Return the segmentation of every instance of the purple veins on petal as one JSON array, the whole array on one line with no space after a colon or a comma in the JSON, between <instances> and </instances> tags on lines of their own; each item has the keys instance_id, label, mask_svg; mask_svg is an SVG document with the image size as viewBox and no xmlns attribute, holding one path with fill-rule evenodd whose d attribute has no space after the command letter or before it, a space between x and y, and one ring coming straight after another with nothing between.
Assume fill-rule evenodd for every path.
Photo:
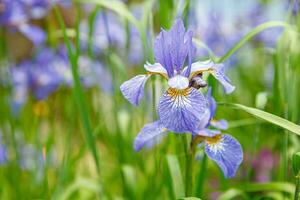
<instances>
[{"instance_id":1,"label":"purple veins on petal","mask_svg":"<svg viewBox=\"0 0 300 200\"><path fill-rule=\"evenodd\" d=\"M206 138L205 143L205 152L209 158L216 162L223 172L225 177L227 178L231 178L235 176L237 170L243 159L243 154L242 149L240 144L236 139L229 135L225 134L226 135L217 135L211 138Z\"/></svg>"},{"instance_id":2,"label":"purple veins on petal","mask_svg":"<svg viewBox=\"0 0 300 200\"><path fill-rule=\"evenodd\" d=\"M152 123L150 123L145 125L137 136L134 141L134 147L135 151L140 151L143 147L150 148L161 141L162 137L166 135L168 131L167 130L160 121L156 121Z\"/></svg>"},{"instance_id":3,"label":"purple veins on petal","mask_svg":"<svg viewBox=\"0 0 300 200\"><path fill-rule=\"evenodd\" d=\"M120 87L120 89L125 98L131 103L136 106L139 105L140 102L142 98L143 97L145 84L147 80L150 76L148 75L138 75L129 80L124 82Z\"/></svg>"},{"instance_id":4,"label":"purple veins on petal","mask_svg":"<svg viewBox=\"0 0 300 200\"><path fill-rule=\"evenodd\" d=\"M212 74L223 86L226 94L232 93L235 89L235 86L232 85L230 80L225 74L225 66L222 64L215 64L213 67Z\"/></svg>"},{"instance_id":5,"label":"purple veins on petal","mask_svg":"<svg viewBox=\"0 0 300 200\"><path fill-rule=\"evenodd\" d=\"M172 63L178 73L181 69L181 68L183 65L188 52L188 44L189 43L185 42L185 28L182 20L178 19L177 19L174 24L170 31L171 42L171 46L170 51L171 59Z\"/></svg>"},{"instance_id":6,"label":"purple veins on petal","mask_svg":"<svg viewBox=\"0 0 300 200\"><path fill-rule=\"evenodd\" d=\"M182 90L175 89L170 87L163 95L160 99L158 107L158 114L162 123L166 128L170 130L178 133L189 132L193 132L198 129L200 123L204 116L204 114L207 108L207 103L206 99L203 94L199 91L193 88L189 88Z\"/></svg>"},{"instance_id":7,"label":"purple veins on petal","mask_svg":"<svg viewBox=\"0 0 300 200\"><path fill-rule=\"evenodd\" d=\"M167 31L163 30L162 30L158 36L156 38L154 44L154 52L156 61L160 63L166 70L168 72L168 76L171 77L172 77L174 72L172 64L171 56L170 51L171 43L171 39Z\"/></svg>"}]
</instances>

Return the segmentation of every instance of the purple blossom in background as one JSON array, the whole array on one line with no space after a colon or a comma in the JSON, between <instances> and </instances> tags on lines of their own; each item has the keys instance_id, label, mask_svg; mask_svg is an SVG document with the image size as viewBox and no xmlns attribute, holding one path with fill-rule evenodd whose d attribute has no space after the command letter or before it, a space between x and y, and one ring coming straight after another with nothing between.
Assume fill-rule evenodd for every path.
<instances>
[{"instance_id":1,"label":"purple blossom in background","mask_svg":"<svg viewBox=\"0 0 300 200\"><path fill-rule=\"evenodd\" d=\"M0 165L2 165L6 163L8 158L8 154L7 150L6 145L5 146L3 142L2 133L0 129Z\"/></svg>"},{"instance_id":2,"label":"purple blossom in background","mask_svg":"<svg viewBox=\"0 0 300 200\"><path fill-rule=\"evenodd\" d=\"M252 164L254 172L254 177L255 181L260 182L269 182L271 179L271 175L272 169L274 169L278 163L278 156L273 154L271 150L266 149L262 149L256 157Z\"/></svg>"},{"instance_id":3,"label":"purple blossom in background","mask_svg":"<svg viewBox=\"0 0 300 200\"><path fill-rule=\"evenodd\" d=\"M30 19L37 19L41 18L45 16L48 4L44 0L39 1L29 0L5 0L1 3L3 8L0 12L0 22L1 26L7 26L8 30L13 32L18 31L28 38L35 45L39 45L45 41L46 37L46 33L42 29L37 26L33 25L29 23Z\"/></svg>"},{"instance_id":4,"label":"purple blossom in background","mask_svg":"<svg viewBox=\"0 0 300 200\"><path fill-rule=\"evenodd\" d=\"M46 99L50 95L57 90L59 86L67 86L69 87L73 85L73 79L69 61L67 55L66 50L63 46L57 51L44 47L30 60L24 61L17 65L11 67L10 74L13 86L12 99L12 104L13 112L17 113L18 111L27 100L29 95L31 94L38 100ZM111 73L99 62L94 61L85 56L80 56L78 64L79 68L78 68L80 77L84 86L90 88L88 87L100 86L103 92L109 93L113 90L112 83Z\"/></svg>"},{"instance_id":5,"label":"purple blossom in background","mask_svg":"<svg viewBox=\"0 0 300 200\"><path fill-rule=\"evenodd\" d=\"M125 24L120 20L117 16L110 12L102 13L104 12L99 12L94 23L95 29L93 33L93 50L96 55L102 54L101 53L110 47L114 47L125 51L122 51L128 53L128 60L133 64L140 63L143 59L143 52L141 40L138 32L136 28L129 24L129 33L126 33ZM85 20L80 23L81 36L80 34L81 42L81 46L84 51L86 51L88 47L89 37L88 39L89 28L88 21ZM129 48L127 51L127 44L126 42L127 38L126 34L128 34L129 38Z\"/></svg>"}]
</instances>

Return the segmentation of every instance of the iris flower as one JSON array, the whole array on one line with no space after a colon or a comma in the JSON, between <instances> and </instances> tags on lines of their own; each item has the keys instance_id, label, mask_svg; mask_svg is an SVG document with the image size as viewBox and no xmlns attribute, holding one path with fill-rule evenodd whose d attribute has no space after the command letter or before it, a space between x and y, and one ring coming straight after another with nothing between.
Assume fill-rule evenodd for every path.
<instances>
[{"instance_id":1,"label":"iris flower","mask_svg":"<svg viewBox=\"0 0 300 200\"><path fill-rule=\"evenodd\" d=\"M235 176L237 170L243 159L243 154L242 149L240 143L236 139L231 136L227 134L222 134L220 130L225 130L229 127L227 121L223 119L218 121L213 118L215 114L216 108L216 103L211 94L211 90L209 90L206 99L209 105L207 110L205 116L199 125L199 129L192 133L193 141L200 142L204 145L205 152L208 157L212 160L216 162L223 172L225 177L228 178ZM158 142L160 138L161 138L168 133L168 129L166 129L160 121L152 123L145 126L144 127L135 139L134 143L134 147L136 151L140 150L144 147L151 147Z\"/></svg>"},{"instance_id":2,"label":"iris flower","mask_svg":"<svg viewBox=\"0 0 300 200\"><path fill-rule=\"evenodd\" d=\"M4 8L0 12L0 24L8 27L10 31L19 31L31 41L34 45L38 45L44 42L46 38L46 33L42 29L37 26L33 25L29 23L29 20L43 17L46 13L46 7L48 6L41 3L45 1L40 1L38 5L33 2L29 1L18 1L4 0L0 5Z\"/></svg>"},{"instance_id":3,"label":"iris flower","mask_svg":"<svg viewBox=\"0 0 300 200\"><path fill-rule=\"evenodd\" d=\"M224 87L226 93L231 93L235 88L225 74L225 69L223 64L216 64L210 60L202 62L200 61L192 63L196 49L192 42L193 32L189 29L186 33L182 20L178 19L169 31L162 30L155 40L154 47L154 51L156 63L152 64L148 63L144 64L147 73L143 75L138 75L123 83L120 87L121 91L126 99L132 104L137 106L143 97L145 84L151 75L157 74L163 76L168 82L168 88L160 98L157 110L158 111L159 121L155 122L151 125L145 126L144 132L149 128L156 127L161 125L165 128L169 130L177 133L192 132L199 129L199 125L205 116L208 104L204 95L196 88L192 87L194 82L203 82L201 76L203 72L208 72L214 76ZM187 66L184 65L187 61Z\"/></svg>"}]
</instances>

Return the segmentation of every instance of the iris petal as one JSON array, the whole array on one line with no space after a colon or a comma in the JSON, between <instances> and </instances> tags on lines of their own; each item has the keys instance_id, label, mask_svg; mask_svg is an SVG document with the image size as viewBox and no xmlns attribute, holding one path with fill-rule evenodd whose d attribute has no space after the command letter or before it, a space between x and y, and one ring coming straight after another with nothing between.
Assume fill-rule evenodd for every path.
<instances>
[{"instance_id":1,"label":"iris petal","mask_svg":"<svg viewBox=\"0 0 300 200\"><path fill-rule=\"evenodd\" d=\"M200 61L192 63L191 67L190 76L193 76L199 73L210 70L215 65L213 61L211 60L207 60L205 61ZM185 67L184 72L185 73L188 69L188 67Z\"/></svg>"},{"instance_id":2,"label":"iris petal","mask_svg":"<svg viewBox=\"0 0 300 200\"><path fill-rule=\"evenodd\" d=\"M208 157L217 163L218 165L222 170L226 178L230 178L234 176L235 176L237 170L243 159L243 154L242 149L240 144L236 139L229 135L218 135L214 137L206 139L205 150L206 153Z\"/></svg>"},{"instance_id":3,"label":"iris petal","mask_svg":"<svg viewBox=\"0 0 300 200\"><path fill-rule=\"evenodd\" d=\"M226 120L222 119L220 120L212 120L210 123L210 125L218 129L220 129L224 130L228 129L228 122Z\"/></svg>"},{"instance_id":4,"label":"iris petal","mask_svg":"<svg viewBox=\"0 0 300 200\"><path fill-rule=\"evenodd\" d=\"M41 29L39 27L27 24L23 24L19 26L19 31L25 35L29 40L31 40L34 45L39 45L41 44L45 41L46 37L46 33Z\"/></svg>"},{"instance_id":5,"label":"iris petal","mask_svg":"<svg viewBox=\"0 0 300 200\"><path fill-rule=\"evenodd\" d=\"M158 114L162 122L166 128L170 130L178 133L187 132L193 132L199 129L198 127L202 120L204 116L205 112L207 108L207 102L205 96L197 90L193 88L188 88L184 90L180 90L172 88L169 88L163 95L160 99L158 107Z\"/></svg>"},{"instance_id":6,"label":"iris petal","mask_svg":"<svg viewBox=\"0 0 300 200\"><path fill-rule=\"evenodd\" d=\"M225 66L222 64L218 64L214 65L212 72L211 72L214 77L223 85L224 89L227 94L231 93L235 90L235 86L232 85L230 80L225 74Z\"/></svg>"},{"instance_id":7,"label":"iris petal","mask_svg":"<svg viewBox=\"0 0 300 200\"><path fill-rule=\"evenodd\" d=\"M156 74L160 74L167 78L168 78L167 72L165 68L159 63L149 64L151 63L146 63L144 66L144 67L148 72Z\"/></svg>"},{"instance_id":8,"label":"iris petal","mask_svg":"<svg viewBox=\"0 0 300 200\"><path fill-rule=\"evenodd\" d=\"M120 89L125 98L131 103L136 106L139 105L140 102L142 98L143 97L145 84L147 80L149 77L149 75L138 75L129 80L124 82L120 87Z\"/></svg>"},{"instance_id":9,"label":"iris petal","mask_svg":"<svg viewBox=\"0 0 300 200\"><path fill-rule=\"evenodd\" d=\"M135 151L139 151L144 147L150 148L151 147L159 142L160 142L161 138L167 133L167 128L166 130L160 121L155 121L157 122L150 123L145 125L141 131L137 136L135 139L134 143L134 147Z\"/></svg>"}]
</instances>

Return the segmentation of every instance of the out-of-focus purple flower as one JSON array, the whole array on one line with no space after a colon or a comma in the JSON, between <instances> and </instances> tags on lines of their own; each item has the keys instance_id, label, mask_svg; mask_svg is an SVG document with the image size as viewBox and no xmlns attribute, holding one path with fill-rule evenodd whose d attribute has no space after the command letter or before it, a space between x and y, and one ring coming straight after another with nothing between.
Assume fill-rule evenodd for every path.
<instances>
[{"instance_id":1,"label":"out-of-focus purple flower","mask_svg":"<svg viewBox=\"0 0 300 200\"><path fill-rule=\"evenodd\" d=\"M8 155L7 148L4 144L2 138L2 133L0 129L0 165L2 165L6 163L8 158Z\"/></svg>"},{"instance_id":2,"label":"out-of-focus purple flower","mask_svg":"<svg viewBox=\"0 0 300 200\"><path fill-rule=\"evenodd\" d=\"M124 50L121 52L126 52L128 59L132 64L136 64L141 62L143 58L143 52L141 40L138 31L130 24L128 25L129 31L127 33L125 25L117 16L110 12L99 12L97 16L93 26L95 27L92 37L93 41L92 47L95 54L98 55L102 53L106 49L110 47L114 47L118 49ZM88 47L89 38L88 34L90 30L89 31L89 26L87 21L82 21L80 25L81 33L81 46L85 51ZM127 35L128 33L129 42L127 47L127 39Z\"/></svg>"},{"instance_id":3,"label":"out-of-focus purple flower","mask_svg":"<svg viewBox=\"0 0 300 200\"><path fill-rule=\"evenodd\" d=\"M278 160L277 156L272 153L273 152L267 149L262 149L256 157L252 164L254 172L254 177L255 181L260 182L269 182L271 178L271 172L274 167L278 164L277 161Z\"/></svg>"},{"instance_id":4,"label":"out-of-focus purple flower","mask_svg":"<svg viewBox=\"0 0 300 200\"><path fill-rule=\"evenodd\" d=\"M79 70L79 74L81 78L83 84L87 87L100 86L103 91L107 93L111 92L113 88L112 83L112 79L111 75L108 70L104 68L104 67L100 62L94 61L86 56L81 56L78 61Z\"/></svg>"},{"instance_id":5,"label":"out-of-focus purple flower","mask_svg":"<svg viewBox=\"0 0 300 200\"><path fill-rule=\"evenodd\" d=\"M30 0L4 0L2 4L3 9L0 12L0 24L7 27L11 31L19 31L22 33L30 40L36 45L38 45L44 42L46 38L46 33L40 28L36 26L29 23L30 19L34 19L43 17L46 13L47 5L46 1L40 0L42 1Z\"/></svg>"}]
</instances>

